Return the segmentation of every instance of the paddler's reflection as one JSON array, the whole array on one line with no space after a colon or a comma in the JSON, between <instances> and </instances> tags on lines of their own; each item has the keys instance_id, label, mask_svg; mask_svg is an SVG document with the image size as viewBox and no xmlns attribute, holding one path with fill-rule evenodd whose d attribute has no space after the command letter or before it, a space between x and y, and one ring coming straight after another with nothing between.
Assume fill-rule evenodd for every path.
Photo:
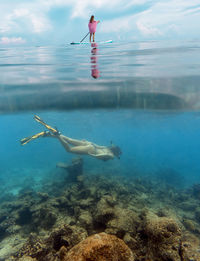
<instances>
[{"instance_id":1,"label":"paddler's reflection","mask_svg":"<svg viewBox=\"0 0 200 261\"><path fill-rule=\"evenodd\" d=\"M98 51L97 47L98 47L97 43L92 43L91 46L92 47L91 52L91 76L94 78L99 78L100 76L100 72L98 68L98 64L97 63L98 59L97 57Z\"/></svg>"}]
</instances>

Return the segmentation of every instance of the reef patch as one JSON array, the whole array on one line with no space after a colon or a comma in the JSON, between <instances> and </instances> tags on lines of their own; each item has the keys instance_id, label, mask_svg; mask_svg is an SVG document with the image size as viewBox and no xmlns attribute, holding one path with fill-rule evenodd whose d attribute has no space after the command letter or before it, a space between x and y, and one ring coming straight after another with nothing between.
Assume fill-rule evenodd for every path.
<instances>
[{"instance_id":1,"label":"reef patch","mask_svg":"<svg viewBox=\"0 0 200 261\"><path fill-rule=\"evenodd\" d=\"M0 229L1 233L0 242L0 260L19 260L50 261L75 260L76 255L73 249L79 249L81 259L84 255L89 256L87 260L100 260L171 261L200 261L200 218L198 186L185 189L177 189L162 181L149 180L145 178L133 178L121 176L97 174L89 175L83 171L83 161L74 161L65 168L60 169L67 178L53 182L44 180L44 184L39 191L31 190L23 190L14 198L9 197L0 204ZM127 254L126 259L119 255L115 255L118 243ZM81 250L85 243L90 241L87 254ZM91 253L97 253L94 259L90 258ZM92 248L93 242L99 242L96 247ZM76 174L74 180L71 176L74 170ZM96 236L99 240L93 240ZM104 238L108 245L104 244ZM105 253L107 259L103 259ZM100 247L105 247L105 251ZM115 240L116 244L112 245Z\"/></svg>"}]
</instances>

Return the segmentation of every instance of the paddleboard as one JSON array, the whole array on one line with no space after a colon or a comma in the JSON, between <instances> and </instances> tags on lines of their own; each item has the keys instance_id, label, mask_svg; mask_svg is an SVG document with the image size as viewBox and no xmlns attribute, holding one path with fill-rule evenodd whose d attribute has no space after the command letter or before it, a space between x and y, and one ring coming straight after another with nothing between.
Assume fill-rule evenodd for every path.
<instances>
[{"instance_id":1,"label":"paddleboard","mask_svg":"<svg viewBox=\"0 0 200 261\"><path fill-rule=\"evenodd\" d=\"M114 41L110 40L106 40L108 41L93 42L75 42L69 43L74 45L85 44L91 44L95 43L100 44L112 43Z\"/></svg>"}]
</instances>

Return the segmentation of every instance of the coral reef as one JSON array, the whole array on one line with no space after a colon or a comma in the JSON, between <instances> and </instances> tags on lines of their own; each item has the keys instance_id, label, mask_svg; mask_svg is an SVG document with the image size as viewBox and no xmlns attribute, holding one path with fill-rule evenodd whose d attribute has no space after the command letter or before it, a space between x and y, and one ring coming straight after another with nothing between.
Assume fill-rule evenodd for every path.
<instances>
[{"instance_id":1,"label":"coral reef","mask_svg":"<svg viewBox=\"0 0 200 261\"><path fill-rule=\"evenodd\" d=\"M65 247L62 247L60 251L60 257L61 261L78 261L76 260L85 261L91 260L94 261L106 261L108 260L113 261L117 260L124 261L134 261L134 257L132 252L124 242L120 239L115 236L107 234L103 232L98 234L93 235L82 241L77 245L73 247L70 251L66 251Z\"/></svg>"},{"instance_id":2,"label":"coral reef","mask_svg":"<svg viewBox=\"0 0 200 261\"><path fill-rule=\"evenodd\" d=\"M110 238L115 238L115 242L124 242L135 257L129 260L142 261L179 261L200 260L200 216L199 199L193 187L190 189L182 190L171 187L167 184L144 179L134 179L117 176L89 175L83 173L83 161L74 160L71 165L65 165L69 176L55 182L45 182L40 191L28 190L22 190L15 199L9 196L0 204L0 260L30 260L45 261L74 260L68 258L75 249L81 249L82 242L90 242L92 234L105 235ZM122 257L114 259L107 260L123 260ZM70 178L74 170L75 176ZM101 250L97 250L99 254L101 257ZM90 250L95 253L91 245ZM101 249L100 244L96 249ZM90 260L101 260L99 259L86 259Z\"/></svg>"},{"instance_id":3,"label":"coral reef","mask_svg":"<svg viewBox=\"0 0 200 261\"><path fill-rule=\"evenodd\" d=\"M144 217L144 223L142 229L141 227L141 232L146 239L147 244L146 245L146 255L149 260L181 260L183 257L181 253L182 246L181 243L181 231L177 223L173 219L165 217L159 217L152 213L147 213Z\"/></svg>"}]
</instances>

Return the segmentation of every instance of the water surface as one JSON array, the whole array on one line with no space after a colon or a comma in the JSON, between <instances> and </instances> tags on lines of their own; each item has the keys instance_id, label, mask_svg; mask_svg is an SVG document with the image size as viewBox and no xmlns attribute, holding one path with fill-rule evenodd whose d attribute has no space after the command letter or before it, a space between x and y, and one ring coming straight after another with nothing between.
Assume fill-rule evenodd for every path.
<instances>
[{"instance_id":1,"label":"water surface","mask_svg":"<svg viewBox=\"0 0 200 261\"><path fill-rule=\"evenodd\" d=\"M144 42L122 43L83 45L72 45L68 44L58 47L32 47L2 48L0 51L0 71L2 76L0 80L0 112L26 111L36 109L46 110L51 109L108 108L124 108L155 109L174 109L199 110L199 75L200 51L199 53L200 42L184 42Z\"/></svg>"}]
</instances>

